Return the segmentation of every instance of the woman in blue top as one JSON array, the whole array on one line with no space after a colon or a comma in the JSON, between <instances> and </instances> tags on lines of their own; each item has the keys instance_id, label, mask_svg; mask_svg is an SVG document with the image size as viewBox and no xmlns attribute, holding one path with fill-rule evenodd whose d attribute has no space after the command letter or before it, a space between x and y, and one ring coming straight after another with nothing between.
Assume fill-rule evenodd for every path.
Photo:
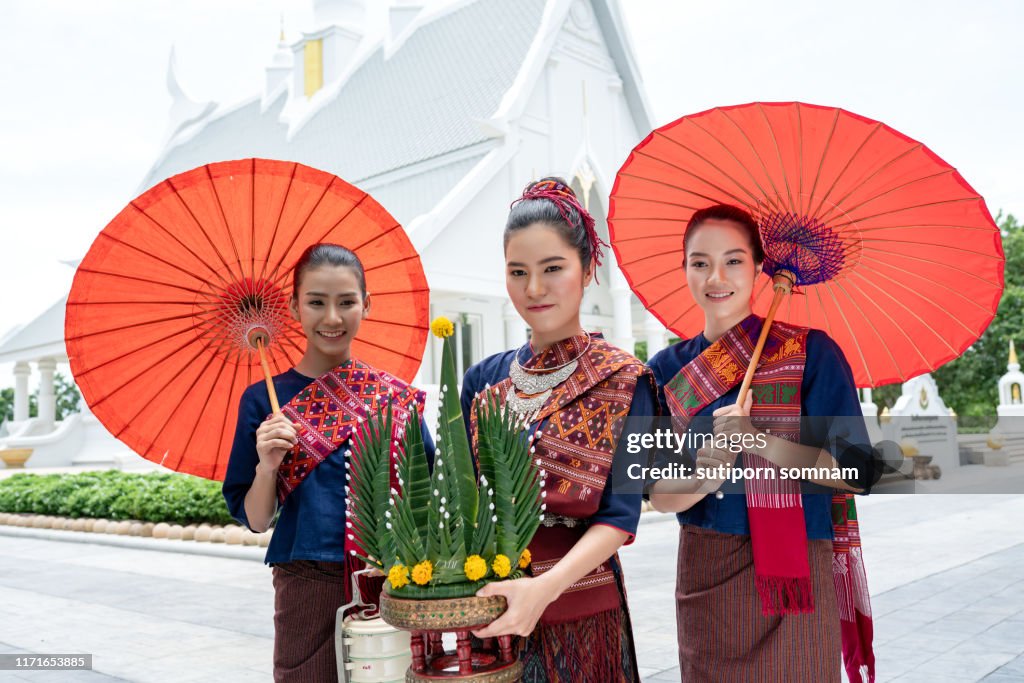
<instances>
[{"instance_id":1,"label":"woman in blue top","mask_svg":"<svg viewBox=\"0 0 1024 683\"><path fill-rule=\"evenodd\" d=\"M546 178L529 185L510 211L504 234L507 291L513 304L532 332L528 345L487 358L466 372L460 398L472 437L472 405L483 395L506 403L524 418L539 465L547 474L542 488L546 509L541 525L530 544L528 578L487 584L477 595L505 595L509 610L475 635L485 637L513 634L522 636L523 682L593 683L634 682L639 680L621 574L615 553L620 546L633 540L640 512L641 492L612 491L612 469L626 457L624 432L628 415L649 416L656 410L654 385L641 361L581 328L579 305L600 261L600 244L592 220L563 179Z\"/></svg>"},{"instance_id":2,"label":"woman in blue top","mask_svg":"<svg viewBox=\"0 0 1024 683\"><path fill-rule=\"evenodd\" d=\"M235 437L222 491L231 515L256 533L266 531L278 517L265 561L272 566L275 595L274 677L276 682L338 681L334 636L336 612L348 599L351 571L357 569L345 544L346 461L349 435L370 408L363 402L374 396L393 404L397 422L404 424L410 406L417 402L422 416L422 393L352 357L350 348L362 321L371 311L362 264L353 252L336 244L316 244L307 249L294 267L291 312L305 332L308 346L296 367L272 378L283 409L274 416L264 381L248 387L241 398ZM420 421L429 461L433 458L433 441Z\"/></svg>"},{"instance_id":3,"label":"woman in blue top","mask_svg":"<svg viewBox=\"0 0 1024 683\"><path fill-rule=\"evenodd\" d=\"M681 525L676 598L681 678L685 681L840 681L840 623L854 608L869 615L858 546L854 557L848 542L836 556L845 573L834 578L833 512L840 512L846 523L845 496L841 511L833 508L833 489L866 492L872 474L870 447L849 365L838 346L823 332L774 323L745 404L736 406L742 376L763 321L752 313L752 293L764 256L756 222L746 211L725 204L697 211L686 228L684 269L689 290L706 315L703 333L658 352L648 363L658 383L661 408L690 433L712 437L689 463L691 477L657 481L650 490L651 505L662 512L676 512ZM798 482L779 482L783 468L832 468L836 463L857 473L845 481L816 477L815 492L802 492ZM732 482L724 477L731 465L757 474L758 480ZM672 456L659 455L660 466Z\"/></svg>"}]
</instances>

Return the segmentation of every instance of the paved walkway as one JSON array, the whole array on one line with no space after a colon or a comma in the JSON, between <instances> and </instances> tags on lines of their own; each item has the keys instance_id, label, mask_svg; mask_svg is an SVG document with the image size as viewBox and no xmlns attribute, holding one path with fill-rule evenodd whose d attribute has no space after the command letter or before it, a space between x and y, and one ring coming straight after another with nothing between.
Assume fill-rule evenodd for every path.
<instances>
[{"instance_id":1,"label":"paved walkway","mask_svg":"<svg viewBox=\"0 0 1024 683\"><path fill-rule=\"evenodd\" d=\"M111 681L254 682L271 681L272 595L269 570L259 562L0 535L0 652L94 654L93 672L0 672L0 681L106 682ZM986 681L993 682L1024 681L1024 496L973 495L877 496L862 500L861 517L875 611L879 681ZM650 683L679 680L676 656L673 592L677 528L671 518L646 514L636 543L623 553L642 675Z\"/></svg>"},{"instance_id":2,"label":"paved walkway","mask_svg":"<svg viewBox=\"0 0 1024 683\"><path fill-rule=\"evenodd\" d=\"M876 627L877 680L907 682L1024 681L1024 496L990 495L879 495L858 500ZM677 661L673 595L677 527L670 521L645 522L633 547L622 553L643 681L656 683L680 681Z\"/></svg>"}]
</instances>

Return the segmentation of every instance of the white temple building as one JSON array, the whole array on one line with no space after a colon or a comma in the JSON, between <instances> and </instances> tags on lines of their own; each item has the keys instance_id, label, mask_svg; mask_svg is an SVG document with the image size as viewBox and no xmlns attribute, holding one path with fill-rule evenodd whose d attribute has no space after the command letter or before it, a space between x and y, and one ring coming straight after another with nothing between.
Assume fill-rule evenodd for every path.
<instances>
[{"instance_id":1,"label":"white temple building","mask_svg":"<svg viewBox=\"0 0 1024 683\"><path fill-rule=\"evenodd\" d=\"M493 353L525 343L527 329L506 298L501 236L510 203L528 181L548 174L569 178L597 220L599 234L607 240L607 200L618 168L636 143L654 127L617 0L457 0L453 2L313 0L314 22L293 42L282 38L268 63L263 91L232 105L193 101L177 78L172 55L166 81L173 99L165 147L138 187L138 193L174 174L214 161L257 157L297 161L337 175L369 192L402 223L421 255L431 290L431 317L444 314L455 321L459 371ZM52 368L67 361L63 340L63 300L0 343L0 362L16 362L16 414L0 447L43 446L58 439L65 462L95 461L98 452L118 445L83 438L81 430L92 416L73 417L71 426L53 424ZM610 253L584 300L583 324L627 350L644 340L650 355L666 345L666 331L634 298ZM28 420L28 376L33 364L41 376L40 417ZM434 376L441 348L432 337L417 384ZM52 465L52 459L32 457L27 466Z\"/></svg>"}]
</instances>

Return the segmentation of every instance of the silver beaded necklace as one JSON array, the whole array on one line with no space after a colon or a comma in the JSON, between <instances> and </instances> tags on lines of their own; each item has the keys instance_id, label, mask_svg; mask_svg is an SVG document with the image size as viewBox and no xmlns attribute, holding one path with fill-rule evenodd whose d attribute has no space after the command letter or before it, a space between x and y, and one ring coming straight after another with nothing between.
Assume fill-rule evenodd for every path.
<instances>
[{"instance_id":1,"label":"silver beaded necklace","mask_svg":"<svg viewBox=\"0 0 1024 683\"><path fill-rule=\"evenodd\" d=\"M528 424L533 421L552 393L553 388L567 380L577 370L579 358L590 349L591 339L588 334L587 345L576 357L554 368L546 368L542 370L528 370L522 367L518 360L520 349L516 353L510 366L509 375L513 385L506 394L506 404ZM520 398L519 393L528 395Z\"/></svg>"}]
</instances>

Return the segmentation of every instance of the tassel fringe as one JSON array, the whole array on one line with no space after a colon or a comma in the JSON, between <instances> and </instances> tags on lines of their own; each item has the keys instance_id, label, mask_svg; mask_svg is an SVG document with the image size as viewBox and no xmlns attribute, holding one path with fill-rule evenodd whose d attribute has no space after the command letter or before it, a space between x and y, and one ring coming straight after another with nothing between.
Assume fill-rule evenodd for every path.
<instances>
[{"instance_id":1,"label":"tassel fringe","mask_svg":"<svg viewBox=\"0 0 1024 683\"><path fill-rule=\"evenodd\" d=\"M810 577L795 578L755 576L755 585L762 604L762 612L765 616L810 613L814 612L814 601L812 583Z\"/></svg>"}]
</instances>

